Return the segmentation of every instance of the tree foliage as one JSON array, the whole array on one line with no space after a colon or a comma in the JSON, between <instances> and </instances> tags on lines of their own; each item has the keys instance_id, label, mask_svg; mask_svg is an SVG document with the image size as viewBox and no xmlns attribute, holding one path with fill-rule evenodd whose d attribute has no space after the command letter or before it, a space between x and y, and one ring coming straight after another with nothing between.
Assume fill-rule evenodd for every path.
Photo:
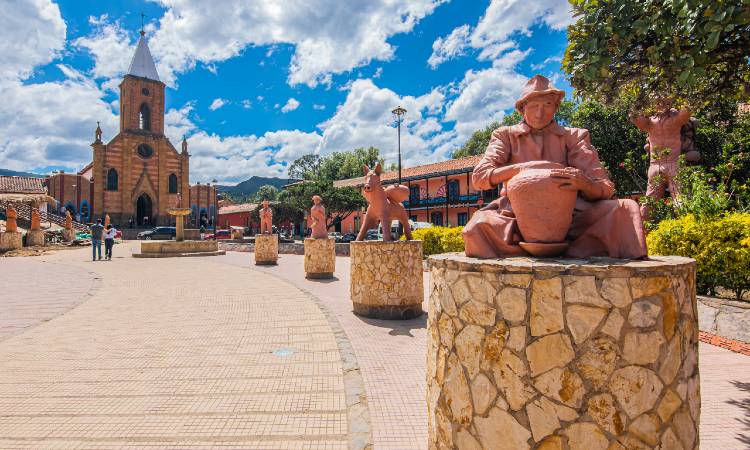
<instances>
[{"instance_id":1,"label":"tree foliage","mask_svg":"<svg viewBox=\"0 0 750 450\"><path fill-rule=\"evenodd\" d=\"M571 84L582 97L597 100L608 105L618 101L625 94L633 97L633 110L652 113L662 109L661 99L672 99L677 105L686 104L697 110L720 96L735 99L746 98L750 90L750 67L747 62L750 51L750 3L746 0L645 0L641 1L625 0L602 1L596 0L570 0L577 20L568 30L568 44L563 61L564 70L569 74Z\"/></svg>"},{"instance_id":2,"label":"tree foliage","mask_svg":"<svg viewBox=\"0 0 750 450\"><path fill-rule=\"evenodd\" d=\"M322 203L326 209L328 227L342 221L354 212L367 205L366 201L357 189L351 187L337 188L333 186L333 182L329 180L315 180L296 184L285 189L279 196L279 202L288 206L293 213L293 222L299 222L312 207L312 195L318 195L322 197Z\"/></svg>"},{"instance_id":3,"label":"tree foliage","mask_svg":"<svg viewBox=\"0 0 750 450\"><path fill-rule=\"evenodd\" d=\"M260 202L264 200L275 201L278 195L278 190L275 186L269 185L264 185L259 188L257 193L255 194L254 199L256 202Z\"/></svg>"},{"instance_id":4,"label":"tree foliage","mask_svg":"<svg viewBox=\"0 0 750 450\"><path fill-rule=\"evenodd\" d=\"M297 159L291 163L288 169L288 174L289 178L307 180L315 179L318 175L320 171L321 161L321 156L314 154L308 154Z\"/></svg>"},{"instance_id":5,"label":"tree foliage","mask_svg":"<svg viewBox=\"0 0 750 450\"><path fill-rule=\"evenodd\" d=\"M362 176L362 165L374 166L378 162L385 166L384 160L381 156L379 149L371 146L366 148L362 147L350 151L336 152L323 156L312 154L306 155L294 161L289 168L289 177L306 180L325 180L334 181L358 177Z\"/></svg>"}]
</instances>

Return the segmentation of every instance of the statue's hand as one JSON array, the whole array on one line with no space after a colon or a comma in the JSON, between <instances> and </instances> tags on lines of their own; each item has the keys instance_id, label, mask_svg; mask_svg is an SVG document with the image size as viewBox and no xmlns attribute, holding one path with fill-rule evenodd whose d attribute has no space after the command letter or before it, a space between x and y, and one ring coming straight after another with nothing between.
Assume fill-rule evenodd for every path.
<instances>
[{"instance_id":1,"label":"statue's hand","mask_svg":"<svg viewBox=\"0 0 750 450\"><path fill-rule=\"evenodd\" d=\"M571 167L567 167L563 169L555 169L551 170L551 179L560 185L560 189L582 191L587 191L591 190L593 183L589 177L582 171L576 168Z\"/></svg>"}]
</instances>

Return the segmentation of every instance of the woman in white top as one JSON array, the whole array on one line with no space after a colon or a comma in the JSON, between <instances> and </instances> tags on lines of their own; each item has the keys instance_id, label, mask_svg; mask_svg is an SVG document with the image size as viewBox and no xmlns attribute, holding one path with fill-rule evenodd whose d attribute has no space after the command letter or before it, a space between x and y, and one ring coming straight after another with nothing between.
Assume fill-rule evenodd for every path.
<instances>
[{"instance_id":1,"label":"woman in white top","mask_svg":"<svg viewBox=\"0 0 750 450\"><path fill-rule=\"evenodd\" d=\"M106 229L104 233L105 251L105 259L111 260L112 256L112 250L117 230L110 224L108 224Z\"/></svg>"}]
</instances>

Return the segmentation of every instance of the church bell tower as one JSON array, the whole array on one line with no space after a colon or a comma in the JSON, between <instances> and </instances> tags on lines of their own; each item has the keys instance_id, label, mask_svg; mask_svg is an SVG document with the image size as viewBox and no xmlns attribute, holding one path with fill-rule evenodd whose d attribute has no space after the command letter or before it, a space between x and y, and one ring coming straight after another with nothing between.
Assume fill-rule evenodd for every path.
<instances>
[{"instance_id":1,"label":"church bell tower","mask_svg":"<svg viewBox=\"0 0 750 450\"><path fill-rule=\"evenodd\" d=\"M159 79L154 62L147 44L143 30L129 68L120 86L120 131L152 134L160 136L164 133L165 85Z\"/></svg>"}]
</instances>

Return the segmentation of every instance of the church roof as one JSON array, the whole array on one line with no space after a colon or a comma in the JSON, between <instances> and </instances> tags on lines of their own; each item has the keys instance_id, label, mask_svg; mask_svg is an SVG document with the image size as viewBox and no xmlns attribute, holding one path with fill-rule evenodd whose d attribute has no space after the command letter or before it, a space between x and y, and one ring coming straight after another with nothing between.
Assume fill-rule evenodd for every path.
<instances>
[{"instance_id":1,"label":"church roof","mask_svg":"<svg viewBox=\"0 0 750 450\"><path fill-rule=\"evenodd\" d=\"M127 74L150 79L156 81L160 81L154 62L145 38L142 34L138 42L136 50L128 70Z\"/></svg>"}]
</instances>

